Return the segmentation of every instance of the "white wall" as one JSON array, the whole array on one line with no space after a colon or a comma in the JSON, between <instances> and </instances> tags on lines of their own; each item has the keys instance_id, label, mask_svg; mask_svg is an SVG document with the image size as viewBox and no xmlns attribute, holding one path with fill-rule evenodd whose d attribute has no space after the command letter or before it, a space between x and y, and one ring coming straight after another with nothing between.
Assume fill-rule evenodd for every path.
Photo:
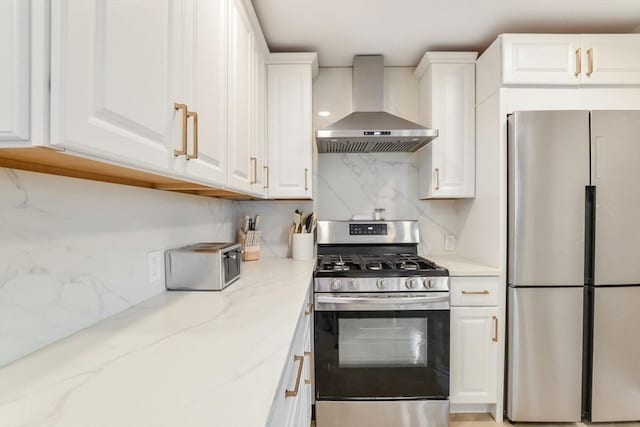
<instances>
[{"instance_id":1,"label":"white wall","mask_svg":"<svg viewBox=\"0 0 640 427\"><path fill-rule=\"evenodd\" d=\"M229 201L20 171L0 169L0 366L112 315L165 290L163 277L155 283L147 282L147 253L199 241L229 241L234 239L237 204Z\"/></svg>"}]
</instances>

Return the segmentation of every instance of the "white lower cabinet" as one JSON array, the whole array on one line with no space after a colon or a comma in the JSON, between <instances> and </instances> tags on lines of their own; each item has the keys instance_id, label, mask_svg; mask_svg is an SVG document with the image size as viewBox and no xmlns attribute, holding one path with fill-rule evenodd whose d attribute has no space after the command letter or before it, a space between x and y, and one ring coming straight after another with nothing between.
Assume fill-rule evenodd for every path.
<instances>
[{"instance_id":1,"label":"white lower cabinet","mask_svg":"<svg viewBox=\"0 0 640 427\"><path fill-rule=\"evenodd\" d=\"M311 329L312 305L307 303L300 315L291 347L287 359L287 363L283 372L271 410L269 419L267 427L306 427L310 425L312 413L313 391L313 364L311 348Z\"/></svg>"},{"instance_id":2,"label":"white lower cabinet","mask_svg":"<svg viewBox=\"0 0 640 427\"><path fill-rule=\"evenodd\" d=\"M499 339L499 308L494 305L498 300L491 297L497 292L498 277L452 277L451 338L450 371L450 400L452 404L495 404L497 399L497 389L499 374L498 369L499 351L503 346Z\"/></svg>"}]
</instances>

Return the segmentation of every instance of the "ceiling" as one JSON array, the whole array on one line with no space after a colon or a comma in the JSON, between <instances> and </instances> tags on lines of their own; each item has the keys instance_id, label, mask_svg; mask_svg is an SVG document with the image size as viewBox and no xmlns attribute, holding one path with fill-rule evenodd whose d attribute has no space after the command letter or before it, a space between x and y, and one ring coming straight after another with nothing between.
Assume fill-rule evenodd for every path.
<instances>
[{"instance_id":1,"label":"ceiling","mask_svg":"<svg viewBox=\"0 0 640 427\"><path fill-rule=\"evenodd\" d=\"M501 33L513 32L608 33L640 31L640 0L252 0L271 51L319 51L320 66L351 66L353 54L384 54L386 66L415 66L426 50L469 50L481 52Z\"/></svg>"}]
</instances>

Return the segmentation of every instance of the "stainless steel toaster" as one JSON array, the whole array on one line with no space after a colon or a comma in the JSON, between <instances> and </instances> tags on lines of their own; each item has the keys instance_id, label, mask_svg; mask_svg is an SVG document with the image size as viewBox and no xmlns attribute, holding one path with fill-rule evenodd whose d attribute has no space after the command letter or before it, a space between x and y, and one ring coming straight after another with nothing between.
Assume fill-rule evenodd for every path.
<instances>
[{"instance_id":1,"label":"stainless steel toaster","mask_svg":"<svg viewBox=\"0 0 640 427\"><path fill-rule=\"evenodd\" d=\"M191 290L214 291L222 290L240 278L242 258L241 253L241 245L234 243L200 243L168 250L165 253L165 266L166 288L170 290Z\"/></svg>"}]
</instances>

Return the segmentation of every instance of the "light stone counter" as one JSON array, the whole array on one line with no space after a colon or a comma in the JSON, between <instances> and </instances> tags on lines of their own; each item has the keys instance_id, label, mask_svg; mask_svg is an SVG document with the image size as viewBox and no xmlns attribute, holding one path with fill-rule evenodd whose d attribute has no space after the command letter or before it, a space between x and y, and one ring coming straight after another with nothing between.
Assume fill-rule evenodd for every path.
<instances>
[{"instance_id":1,"label":"light stone counter","mask_svg":"<svg viewBox=\"0 0 640 427\"><path fill-rule=\"evenodd\" d=\"M63 426L68 427L254 427L263 427L267 420L299 316L305 305L305 298L312 275L314 261L303 262L280 258L267 258L260 261L243 263L242 279L222 292L166 292L0 369L0 426L5 427Z\"/></svg>"},{"instance_id":2,"label":"light stone counter","mask_svg":"<svg viewBox=\"0 0 640 427\"><path fill-rule=\"evenodd\" d=\"M448 269L451 276L500 276L500 269L498 268L479 263L473 260L456 255L427 255L426 258L427 258L435 262L435 263Z\"/></svg>"}]
</instances>

